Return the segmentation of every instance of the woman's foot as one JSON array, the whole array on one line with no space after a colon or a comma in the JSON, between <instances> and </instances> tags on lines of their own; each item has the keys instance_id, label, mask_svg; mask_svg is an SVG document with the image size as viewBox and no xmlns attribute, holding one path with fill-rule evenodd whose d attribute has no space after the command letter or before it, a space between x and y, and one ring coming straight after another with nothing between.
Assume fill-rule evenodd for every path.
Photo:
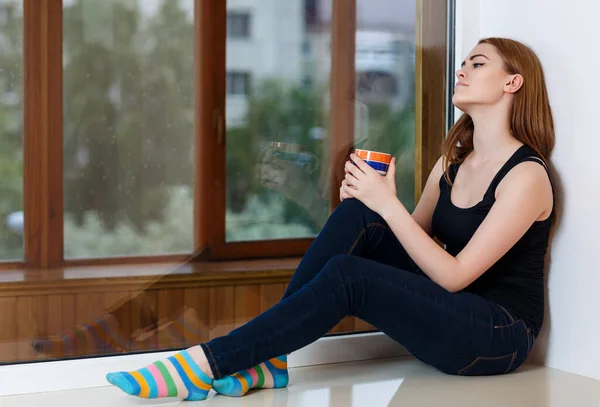
<instances>
[{"instance_id":1,"label":"woman's foot","mask_svg":"<svg viewBox=\"0 0 600 407\"><path fill-rule=\"evenodd\" d=\"M158 398L175 397L192 401L205 400L212 386L213 378L204 352L200 346L195 346L176 354L164 360L156 362L138 371L109 373L106 377L108 381L128 394L142 398Z\"/></svg>"},{"instance_id":2,"label":"woman's foot","mask_svg":"<svg viewBox=\"0 0 600 407\"><path fill-rule=\"evenodd\" d=\"M223 395L234 397L243 397L250 389L257 388L278 388L287 387L289 380L289 376L287 368L287 356L286 355L271 359L254 367L214 381L213 386L214 390Z\"/></svg>"}]
</instances>

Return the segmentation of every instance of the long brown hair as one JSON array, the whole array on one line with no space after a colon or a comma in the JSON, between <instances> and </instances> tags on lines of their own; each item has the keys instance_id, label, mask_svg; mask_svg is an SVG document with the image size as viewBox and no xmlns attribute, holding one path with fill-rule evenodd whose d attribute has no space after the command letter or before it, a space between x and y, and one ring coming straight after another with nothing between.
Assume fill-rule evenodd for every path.
<instances>
[{"instance_id":1,"label":"long brown hair","mask_svg":"<svg viewBox=\"0 0 600 407\"><path fill-rule=\"evenodd\" d=\"M550 158L555 142L554 124L542 67L537 55L527 46L517 41L510 39L493 37L480 40L478 44L483 43L493 45L503 60L505 69L510 75L519 74L523 76L524 82L521 88L516 92L511 112L510 129L514 137L534 150L542 159L548 168L550 168ZM446 179L451 184L448 171L450 164L460 164L473 149L474 123L469 115L463 114L450 130L443 147L443 166Z\"/></svg>"}]
</instances>

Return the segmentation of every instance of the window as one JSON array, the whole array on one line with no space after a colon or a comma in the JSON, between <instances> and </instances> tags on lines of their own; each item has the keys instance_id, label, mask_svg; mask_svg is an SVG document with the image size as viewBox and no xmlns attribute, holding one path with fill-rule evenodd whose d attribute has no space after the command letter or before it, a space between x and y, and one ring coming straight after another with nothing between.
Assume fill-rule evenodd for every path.
<instances>
[{"instance_id":1,"label":"window","mask_svg":"<svg viewBox=\"0 0 600 407\"><path fill-rule=\"evenodd\" d=\"M399 13L377 12L399 4L393 0L349 1L289 2L244 1L263 31L250 36L250 14L243 23L246 41L238 41L224 29L238 3L213 0L145 1L45 0L43 8L38 0L0 0L0 226L0 363L69 358L184 347L223 335L279 301L299 260L336 206L344 161L355 146L389 151L398 157L398 193L409 208L413 206L438 155L445 128L444 80L423 82L423 78L445 77L446 8L424 0ZM350 317L331 330L336 333L372 330L372 326ZM86 343L68 344L69 338L85 338ZM421 37L431 48L426 51L415 40ZM104 340L98 341L98 330L104 330Z\"/></svg>"},{"instance_id":2,"label":"window","mask_svg":"<svg viewBox=\"0 0 600 407\"><path fill-rule=\"evenodd\" d=\"M194 130L194 64L193 55L194 41L193 0L178 2L164 2L155 10L144 5L148 2L133 2L129 5L119 1L78 0L70 5L65 3L63 24L64 84L64 258L90 258L155 254L190 253L193 247L193 160Z\"/></svg>"},{"instance_id":3,"label":"window","mask_svg":"<svg viewBox=\"0 0 600 407\"><path fill-rule=\"evenodd\" d=\"M238 43L234 41L227 41L227 85L228 95L249 95L250 73L242 73L242 68L252 72L253 83L251 96L242 103L234 99L226 99L227 137L226 149L227 171L226 186L227 193L226 242L260 241L278 239L313 238L321 228L329 212L329 193L326 182L329 159L326 155L327 140L321 137L326 132L315 132L327 128L327 113L325 107L328 100L326 90L328 79L326 72L311 71L304 66L303 44L329 38L331 30L325 30L309 39L306 26L299 24L279 24L280 21L302 21L304 11L296 7L283 7L254 0L252 4L256 20L264 21L264 27L272 27L260 40ZM312 60L323 67L331 64L330 56L314 55ZM315 80L309 84L307 77Z\"/></svg>"},{"instance_id":4,"label":"window","mask_svg":"<svg viewBox=\"0 0 600 407\"><path fill-rule=\"evenodd\" d=\"M227 14L227 36L231 38L245 39L250 37L250 29L251 18L250 13L229 11Z\"/></svg>"},{"instance_id":5,"label":"window","mask_svg":"<svg viewBox=\"0 0 600 407\"><path fill-rule=\"evenodd\" d=\"M227 72L227 95L241 95L248 96L250 92L250 73L246 72Z\"/></svg>"},{"instance_id":6,"label":"window","mask_svg":"<svg viewBox=\"0 0 600 407\"><path fill-rule=\"evenodd\" d=\"M20 1L2 0L0 4L0 178L0 260L23 260L24 252L23 169L23 94L22 9Z\"/></svg>"}]
</instances>

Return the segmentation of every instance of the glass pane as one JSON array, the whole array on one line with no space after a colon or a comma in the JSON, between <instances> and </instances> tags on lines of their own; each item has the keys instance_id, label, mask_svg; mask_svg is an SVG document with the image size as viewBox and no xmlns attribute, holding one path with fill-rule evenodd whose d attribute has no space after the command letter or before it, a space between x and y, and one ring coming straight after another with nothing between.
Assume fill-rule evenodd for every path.
<instances>
[{"instance_id":1,"label":"glass pane","mask_svg":"<svg viewBox=\"0 0 600 407\"><path fill-rule=\"evenodd\" d=\"M228 16L244 16L244 35L236 35L231 28L227 39L227 96L226 100L227 138L226 156L227 186L226 241L235 241L312 237L319 232L329 213L329 193L326 181L330 162L326 151L329 95L329 68L331 61L329 46L332 31L328 25L321 27L317 22L319 16L315 7L308 7L301 0L269 2L261 0L245 0L228 2Z\"/></svg>"},{"instance_id":2,"label":"glass pane","mask_svg":"<svg viewBox=\"0 0 600 407\"><path fill-rule=\"evenodd\" d=\"M193 131L194 121L193 0L168 1L92 0L64 0L64 160L65 234L65 257L70 258L168 254L191 251L193 246Z\"/></svg>"},{"instance_id":3,"label":"glass pane","mask_svg":"<svg viewBox=\"0 0 600 407\"><path fill-rule=\"evenodd\" d=\"M357 147L389 153L397 158L396 186L399 198L409 211L414 210L415 200L415 60L415 36L416 2L412 0L405 1L389 0L357 0L357 21L355 62L356 66L356 92L357 106L355 142Z\"/></svg>"},{"instance_id":4,"label":"glass pane","mask_svg":"<svg viewBox=\"0 0 600 407\"><path fill-rule=\"evenodd\" d=\"M193 51L192 0L109 0L64 0L65 57L65 163L66 247L68 257L146 254L191 250L192 232ZM334 165L329 160L327 133L331 52L331 0L269 2L238 0L248 17L247 38L228 39L227 239L232 240L315 236L329 215L328 175ZM245 277L250 270L233 269L226 284L222 279L222 264L154 264L72 268L36 273L34 279L47 278L49 291L18 289L19 296L0 298L0 363L70 358L184 348L226 334L278 303L287 288L283 281L259 280L249 282ZM360 90L356 106L356 141L359 146L388 151L409 163L414 153L412 126L414 50L407 39L414 30L414 4L398 9L395 0L360 2L357 35L381 31L366 48L388 44L390 35L396 52L378 51L386 58L375 58L376 73L361 68L361 48L357 47L357 81L366 75L366 91ZM373 330L373 326L350 316L331 329L331 334ZM411 208L413 182L410 168L406 164L398 189L405 204ZM297 264L291 258L288 263L264 261L253 270L293 270ZM32 279L21 270L0 274L1 282L18 284ZM172 284L183 275L190 285ZM370 18L373 8L389 11Z\"/></svg>"},{"instance_id":5,"label":"glass pane","mask_svg":"<svg viewBox=\"0 0 600 407\"><path fill-rule=\"evenodd\" d=\"M20 260L24 258L23 217L23 54L22 31L23 27L22 0L0 0L0 153L0 261L9 260Z\"/></svg>"}]
</instances>

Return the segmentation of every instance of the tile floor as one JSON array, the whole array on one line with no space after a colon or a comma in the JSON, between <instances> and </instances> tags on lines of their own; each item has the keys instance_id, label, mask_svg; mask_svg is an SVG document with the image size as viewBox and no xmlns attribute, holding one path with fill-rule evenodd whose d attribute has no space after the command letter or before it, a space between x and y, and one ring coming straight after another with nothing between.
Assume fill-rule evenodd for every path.
<instances>
[{"instance_id":1,"label":"tile floor","mask_svg":"<svg viewBox=\"0 0 600 407\"><path fill-rule=\"evenodd\" d=\"M513 374L491 377L460 377L444 375L412 358L405 357L364 362L336 364L292 369L290 373L290 386L286 389L253 391L243 398L237 399L211 394L208 400L201 402L181 402L177 400L141 400L126 395L111 387L73 391L6 397L0 399L0 407L125 407L136 406L157 407L181 405L213 406L276 407L376 407L423 406L466 407L470 406L487 407L505 406L518 407L600 407L600 382L580 376L553 369L526 365Z\"/></svg>"}]
</instances>

